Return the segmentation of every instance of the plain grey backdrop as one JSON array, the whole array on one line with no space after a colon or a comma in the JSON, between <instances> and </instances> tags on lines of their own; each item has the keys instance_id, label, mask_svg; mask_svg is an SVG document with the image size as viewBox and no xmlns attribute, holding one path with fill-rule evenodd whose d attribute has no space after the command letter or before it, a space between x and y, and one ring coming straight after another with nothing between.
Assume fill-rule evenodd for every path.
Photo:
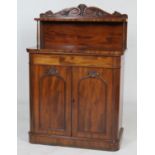
<instances>
[{"instance_id":1,"label":"plain grey backdrop","mask_svg":"<svg viewBox=\"0 0 155 155\"><path fill-rule=\"evenodd\" d=\"M38 17L40 13L48 10L52 10L54 12L61 10L61 9L79 5L80 3L85 4L89 6L96 6L106 11L111 13L115 11L128 14L128 48L125 54L125 61L124 84L124 101L123 124L125 130L122 143L121 150L115 153L120 155L129 154L136 155L136 108L137 98L136 100L137 92L137 80L137 61L137 49L136 45L137 41L137 24L137 11L136 0L73 0L18 0L18 155L43 155L47 154L58 155L56 154L62 155L81 154L98 155L111 154L115 154L113 153L104 151L98 151L83 149L76 149L72 148L55 146L33 145L28 142L29 118L29 90L28 53L26 52L26 48L36 46L36 23L33 19L34 17Z\"/></svg>"}]
</instances>

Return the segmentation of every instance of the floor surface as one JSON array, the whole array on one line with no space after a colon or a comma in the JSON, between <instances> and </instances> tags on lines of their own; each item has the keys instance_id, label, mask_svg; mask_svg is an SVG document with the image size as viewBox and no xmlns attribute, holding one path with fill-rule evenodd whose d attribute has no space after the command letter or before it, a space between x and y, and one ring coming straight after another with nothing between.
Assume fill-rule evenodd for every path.
<instances>
[{"instance_id":1,"label":"floor surface","mask_svg":"<svg viewBox=\"0 0 155 155\"><path fill-rule=\"evenodd\" d=\"M29 121L29 109L28 104L20 103L18 105L18 155L115 155L136 155L136 150L137 146L136 141L137 140L136 133L137 130L136 125L136 109L135 104L126 104L124 105L123 120L123 126L125 130L124 130L121 148L119 151L113 152L104 151L87 149L74 148L66 147L54 146L30 144L28 141Z\"/></svg>"}]
</instances>

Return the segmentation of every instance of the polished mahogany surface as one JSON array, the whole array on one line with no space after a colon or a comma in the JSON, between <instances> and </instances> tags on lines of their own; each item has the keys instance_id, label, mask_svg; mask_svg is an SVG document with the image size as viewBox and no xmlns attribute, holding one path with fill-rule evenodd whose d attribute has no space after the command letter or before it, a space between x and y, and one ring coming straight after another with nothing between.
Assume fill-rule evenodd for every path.
<instances>
[{"instance_id":1,"label":"polished mahogany surface","mask_svg":"<svg viewBox=\"0 0 155 155\"><path fill-rule=\"evenodd\" d=\"M123 58L124 52L127 47L127 15L116 12L111 14L96 7L88 7L82 4L77 7L66 9L56 13L49 11L40 14L40 18L34 18L37 22L37 48L28 48L30 65L30 130L29 134L31 143L47 144L88 148L115 151L119 149L121 137L123 130L121 121L122 119L122 99Z\"/></svg>"}]
</instances>

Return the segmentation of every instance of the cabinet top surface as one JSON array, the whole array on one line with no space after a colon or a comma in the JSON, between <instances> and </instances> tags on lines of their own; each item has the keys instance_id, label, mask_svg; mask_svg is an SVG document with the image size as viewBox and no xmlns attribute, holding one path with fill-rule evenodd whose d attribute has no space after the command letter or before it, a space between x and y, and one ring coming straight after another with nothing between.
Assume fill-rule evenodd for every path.
<instances>
[{"instance_id":1,"label":"cabinet top surface","mask_svg":"<svg viewBox=\"0 0 155 155\"><path fill-rule=\"evenodd\" d=\"M70 22L123 22L127 21L128 16L126 14L122 14L118 12L115 11L115 12L111 14L99 8L95 7L87 7L86 5L82 4L81 4L77 7L75 7L64 9L58 12L54 13L52 11L48 11L40 14L40 18L35 18L35 20L40 21L60 21L65 22L69 21Z\"/></svg>"},{"instance_id":2,"label":"cabinet top surface","mask_svg":"<svg viewBox=\"0 0 155 155\"><path fill-rule=\"evenodd\" d=\"M34 53L40 54L38 53L43 54L64 54L69 55L67 54L72 55L96 55L111 56L120 56L124 54L124 51L107 51L103 50L100 48L92 48L86 47L88 48L69 46L60 46L58 47L53 47L50 49L43 49L34 47L32 48L27 48L27 52L36 54Z\"/></svg>"}]
</instances>

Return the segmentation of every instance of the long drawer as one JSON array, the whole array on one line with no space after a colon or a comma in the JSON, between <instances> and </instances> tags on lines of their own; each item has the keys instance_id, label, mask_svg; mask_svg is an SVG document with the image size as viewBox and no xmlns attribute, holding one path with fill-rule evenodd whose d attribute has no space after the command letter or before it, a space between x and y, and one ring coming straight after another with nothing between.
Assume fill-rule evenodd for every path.
<instances>
[{"instance_id":1,"label":"long drawer","mask_svg":"<svg viewBox=\"0 0 155 155\"><path fill-rule=\"evenodd\" d=\"M31 64L44 65L55 65L72 66L84 66L97 67L114 68L119 68L120 66L120 57L113 57L95 56L84 56L78 55L74 56L70 55L60 55L42 54L30 54L30 62Z\"/></svg>"}]
</instances>

